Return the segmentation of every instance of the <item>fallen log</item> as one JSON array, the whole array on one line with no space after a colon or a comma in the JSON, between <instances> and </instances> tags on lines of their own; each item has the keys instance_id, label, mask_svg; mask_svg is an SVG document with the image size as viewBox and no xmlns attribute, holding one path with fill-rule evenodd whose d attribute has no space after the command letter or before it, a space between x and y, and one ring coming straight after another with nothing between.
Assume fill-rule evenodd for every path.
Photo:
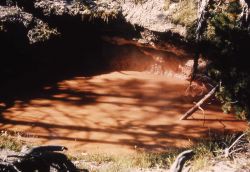
<instances>
[{"instance_id":1,"label":"fallen log","mask_svg":"<svg viewBox=\"0 0 250 172\"><path fill-rule=\"evenodd\" d=\"M54 146L50 145L48 146L39 146L31 148L24 146L22 151L19 153L15 153L12 155L8 155L4 160L0 159L0 172L5 171L23 172L28 171L41 171L48 172L52 170L53 171L59 171L57 172L64 171L76 172L80 171L87 172L89 171L85 169L78 169L65 154L58 152L61 151L67 150L67 148L63 146Z\"/></svg>"},{"instance_id":2,"label":"fallen log","mask_svg":"<svg viewBox=\"0 0 250 172\"><path fill-rule=\"evenodd\" d=\"M199 109L201 105L205 103L211 96L213 96L216 91L217 87L219 86L217 85L208 93L197 103L183 115L180 119L180 120L184 120L186 119Z\"/></svg>"},{"instance_id":3,"label":"fallen log","mask_svg":"<svg viewBox=\"0 0 250 172\"><path fill-rule=\"evenodd\" d=\"M30 155L32 156L34 154L40 154L48 152L62 151L67 150L67 148L63 146L54 146L51 145L47 146L39 146L28 149L28 148L23 147L21 153L25 154L26 155Z\"/></svg>"},{"instance_id":4,"label":"fallen log","mask_svg":"<svg viewBox=\"0 0 250 172\"><path fill-rule=\"evenodd\" d=\"M184 166L186 161L190 160L193 156L194 154L193 150L187 150L183 152L178 155L175 161L172 165L170 169L170 172L182 172L182 170Z\"/></svg>"}]
</instances>

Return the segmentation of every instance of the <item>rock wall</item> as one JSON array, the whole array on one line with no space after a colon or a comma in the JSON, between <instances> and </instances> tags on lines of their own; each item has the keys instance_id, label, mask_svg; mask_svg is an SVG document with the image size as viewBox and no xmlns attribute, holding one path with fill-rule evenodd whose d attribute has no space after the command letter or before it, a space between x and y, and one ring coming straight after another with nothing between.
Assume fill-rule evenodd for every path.
<instances>
[{"instance_id":1,"label":"rock wall","mask_svg":"<svg viewBox=\"0 0 250 172\"><path fill-rule=\"evenodd\" d=\"M104 0L90 1L92 0L78 1L51 0L25 1L12 1L8 0L7 3L1 2L1 5L6 5L4 6L0 6L1 10L0 19L0 31L7 31L6 24L13 22L21 24L27 28L27 36L31 44L47 40L52 36L60 35L60 25L67 24L67 20L82 22L82 24L90 23L91 24L96 23L100 24L101 22L102 31L108 34L106 30L113 30L109 32L115 32L116 36L129 37L129 39L134 38L140 40L141 43L150 43L154 42L154 44L162 40L163 41L175 39L172 43L177 41L182 42L186 34L186 27L179 24L174 24L171 20L170 15L174 8L170 8L170 12L164 9L164 0L145 1L145 2L136 4L133 0L120 1ZM121 33L124 28L126 29L125 33ZM11 20L16 17L15 21ZM66 23L62 23L64 19ZM6 6L8 4L13 6ZM31 27L31 21L33 22Z\"/></svg>"},{"instance_id":2,"label":"rock wall","mask_svg":"<svg viewBox=\"0 0 250 172\"><path fill-rule=\"evenodd\" d=\"M40 59L48 58L55 59L67 59L71 57L82 59L89 59L90 56L95 57L90 60L95 61L106 59L105 55L107 51L103 51L104 44L114 44L117 46L132 46L135 51L141 52L141 49L159 51L167 56L171 55L171 58L180 58L187 59L193 57L194 45L187 40L188 31L199 15L198 9L199 7L198 1L194 0L187 1L161 0L145 0L141 1L131 0L32 0L25 0L21 1L15 0L6 0L0 2L0 48L3 56L9 56L11 51L12 57L21 56ZM248 2L241 0L245 10L242 16L248 20Z\"/></svg>"},{"instance_id":3,"label":"rock wall","mask_svg":"<svg viewBox=\"0 0 250 172\"><path fill-rule=\"evenodd\" d=\"M170 14L164 12L164 2L161 0L147 1L137 4L133 1L128 0L124 1L102 0L98 0L94 1L90 0L79 1L71 0L42 0L32 1L26 0L22 1L12 0L0 1L0 46L2 56L9 57L5 59L1 66L7 68L14 65L15 70L22 71L23 67L27 68L31 68L35 65L29 65L29 61L36 59L39 63L45 62L45 59L51 59L52 64L48 64L52 70L53 66L58 64L54 62L58 60L67 62L70 59L75 61L79 64L84 63L89 66L98 61L101 65L110 59L116 56L135 56L134 52L138 52L137 55L141 57L148 55L142 53L141 49L151 49L165 53L165 57L170 54L172 58L184 58L191 57L192 51L189 44L185 41L185 27L171 22L168 16ZM113 49L117 46L129 46L128 50L122 55L117 51L113 53L109 53L105 50L106 44L114 44ZM10 61L18 61L19 65L15 65ZM124 40L123 45L119 45L120 40ZM108 54L113 57L108 57Z\"/></svg>"}]
</instances>

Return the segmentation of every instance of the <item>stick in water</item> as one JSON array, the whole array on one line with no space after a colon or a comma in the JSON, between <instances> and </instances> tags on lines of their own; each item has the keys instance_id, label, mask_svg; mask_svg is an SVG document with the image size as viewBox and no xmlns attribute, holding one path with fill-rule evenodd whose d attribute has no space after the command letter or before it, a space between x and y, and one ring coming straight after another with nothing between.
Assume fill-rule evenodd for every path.
<instances>
[{"instance_id":1,"label":"stick in water","mask_svg":"<svg viewBox=\"0 0 250 172\"><path fill-rule=\"evenodd\" d=\"M217 87L219 86L217 85L207 94L197 103L183 115L180 119L180 120L184 120L186 119L199 109L201 105L207 101L211 96L213 96L216 91Z\"/></svg>"}]
</instances>

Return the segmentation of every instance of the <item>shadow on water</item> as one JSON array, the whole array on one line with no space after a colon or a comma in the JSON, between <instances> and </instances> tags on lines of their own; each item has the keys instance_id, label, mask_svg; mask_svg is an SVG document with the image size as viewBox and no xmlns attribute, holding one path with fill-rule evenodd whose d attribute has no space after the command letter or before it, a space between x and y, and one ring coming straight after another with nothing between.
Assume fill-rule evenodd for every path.
<instances>
[{"instance_id":1,"label":"shadow on water","mask_svg":"<svg viewBox=\"0 0 250 172\"><path fill-rule=\"evenodd\" d=\"M25 41L15 44L8 39L15 39L19 36L2 36L7 41L0 41L4 59L1 63L0 74L1 79L0 94L0 100L3 104L0 125L1 129L11 130L17 126L21 128L23 132L34 132L37 137L44 139L44 143L49 140L74 141L74 147L87 145L95 143L102 144L132 147L136 145L148 150L163 150L170 146L180 146L189 139L196 138L207 133L207 128L214 126L214 130L225 130L226 125L222 126L220 122L231 122L228 126L246 125L242 122L236 121L230 116L222 116L222 120L210 119L209 126L203 127L199 118L182 122L178 121L178 115L184 113L192 104L193 98L186 97L180 92L185 91L185 86L171 82L158 81L155 85L148 79L134 78L133 74L123 75L119 70L133 70L144 71L153 59L136 47L129 45L118 46L105 43L100 38L101 33L93 27L81 27L74 33L62 38L58 38L45 43L29 46L24 38L17 39ZM103 78L98 76L115 71L119 71L110 78ZM212 117L218 113L212 110ZM80 31L87 34L78 35ZM34 108L35 110L30 112L30 108Z\"/></svg>"},{"instance_id":2,"label":"shadow on water","mask_svg":"<svg viewBox=\"0 0 250 172\"><path fill-rule=\"evenodd\" d=\"M0 101L4 102L8 108L12 106L15 100L21 100L31 95L40 91L43 87L56 85L57 82L77 76L91 77L117 70L114 68L110 68L109 60L113 58L114 53L108 53L110 49L111 51L117 46L113 45L109 45L101 40L102 30L97 28L99 27L94 24L90 25L79 24L79 21L75 21L69 20L68 24L64 24L59 28L63 36L52 39L49 41L30 45L26 35L21 33L25 33L25 28L22 28L18 25L11 25L7 33L0 33L1 42L0 43L1 56L0 71ZM119 49L124 52L125 48Z\"/></svg>"},{"instance_id":3,"label":"shadow on water","mask_svg":"<svg viewBox=\"0 0 250 172\"><path fill-rule=\"evenodd\" d=\"M191 105L193 98L183 97L180 92L184 88L182 85L171 83L158 82L153 86L144 80L139 78L135 79L129 72L125 79L121 78L109 78L91 75L84 77L78 74L73 78L66 78L67 81L57 82L45 87L22 94L14 100L13 108L5 109L3 118L1 120L1 128L5 130L12 131L20 127L24 133L34 133L36 137L44 140L44 144L48 143L48 140L61 140L65 143L74 142L74 148L78 148L87 149L83 146L96 145L125 146L131 149L135 146L148 150L164 150L168 147L183 146L187 144L189 139L193 139L207 134L208 127L217 132L219 131L226 132L230 126L244 125L244 122L236 120L230 116L221 115L220 119L213 119L217 114L215 108L210 109L212 112L209 119L206 120L206 126L202 126L203 121L201 115L196 118L188 120L182 123L178 120L179 114L183 114ZM118 76L125 76L117 71Z\"/></svg>"}]
</instances>

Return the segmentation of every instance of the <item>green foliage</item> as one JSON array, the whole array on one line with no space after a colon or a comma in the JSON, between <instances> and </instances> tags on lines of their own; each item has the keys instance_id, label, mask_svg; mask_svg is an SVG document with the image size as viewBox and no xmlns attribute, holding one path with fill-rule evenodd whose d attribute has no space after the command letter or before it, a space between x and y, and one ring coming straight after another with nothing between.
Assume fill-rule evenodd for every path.
<instances>
[{"instance_id":1,"label":"green foliage","mask_svg":"<svg viewBox=\"0 0 250 172\"><path fill-rule=\"evenodd\" d=\"M238 22L237 18L239 14L239 8L240 10L239 2L233 1L227 5L223 4L221 8L222 12L218 12L218 9L212 9L210 12L211 18L210 16L209 24L207 24L211 27L209 28L208 32L212 30L214 34L212 34L207 38L215 44L218 49L220 49L221 55L225 55L228 56L232 54L236 50L237 46L237 41L235 36L239 36L239 32L242 32L242 28L240 28Z\"/></svg>"},{"instance_id":2,"label":"green foliage","mask_svg":"<svg viewBox=\"0 0 250 172\"><path fill-rule=\"evenodd\" d=\"M249 89L250 83L250 76L249 78L250 71L247 63L249 48L247 45L250 45L250 36L247 29L242 27L239 20L239 15L241 12L241 7L238 0L235 0L228 3L222 3L218 8L218 4L212 4L210 8L210 16L207 29L203 39L210 43L211 47L213 47L214 51L211 58L213 63L212 64L209 73L210 76L219 82L221 82L220 88L216 95L217 97L223 104L222 108L224 112L235 112L239 118L244 118L249 117L250 99L250 93Z\"/></svg>"},{"instance_id":3,"label":"green foliage","mask_svg":"<svg viewBox=\"0 0 250 172\"><path fill-rule=\"evenodd\" d=\"M228 6L226 11L229 13L234 14L240 14L241 12L241 8L240 4L238 0L233 0L235 1L231 1Z\"/></svg>"}]
</instances>

